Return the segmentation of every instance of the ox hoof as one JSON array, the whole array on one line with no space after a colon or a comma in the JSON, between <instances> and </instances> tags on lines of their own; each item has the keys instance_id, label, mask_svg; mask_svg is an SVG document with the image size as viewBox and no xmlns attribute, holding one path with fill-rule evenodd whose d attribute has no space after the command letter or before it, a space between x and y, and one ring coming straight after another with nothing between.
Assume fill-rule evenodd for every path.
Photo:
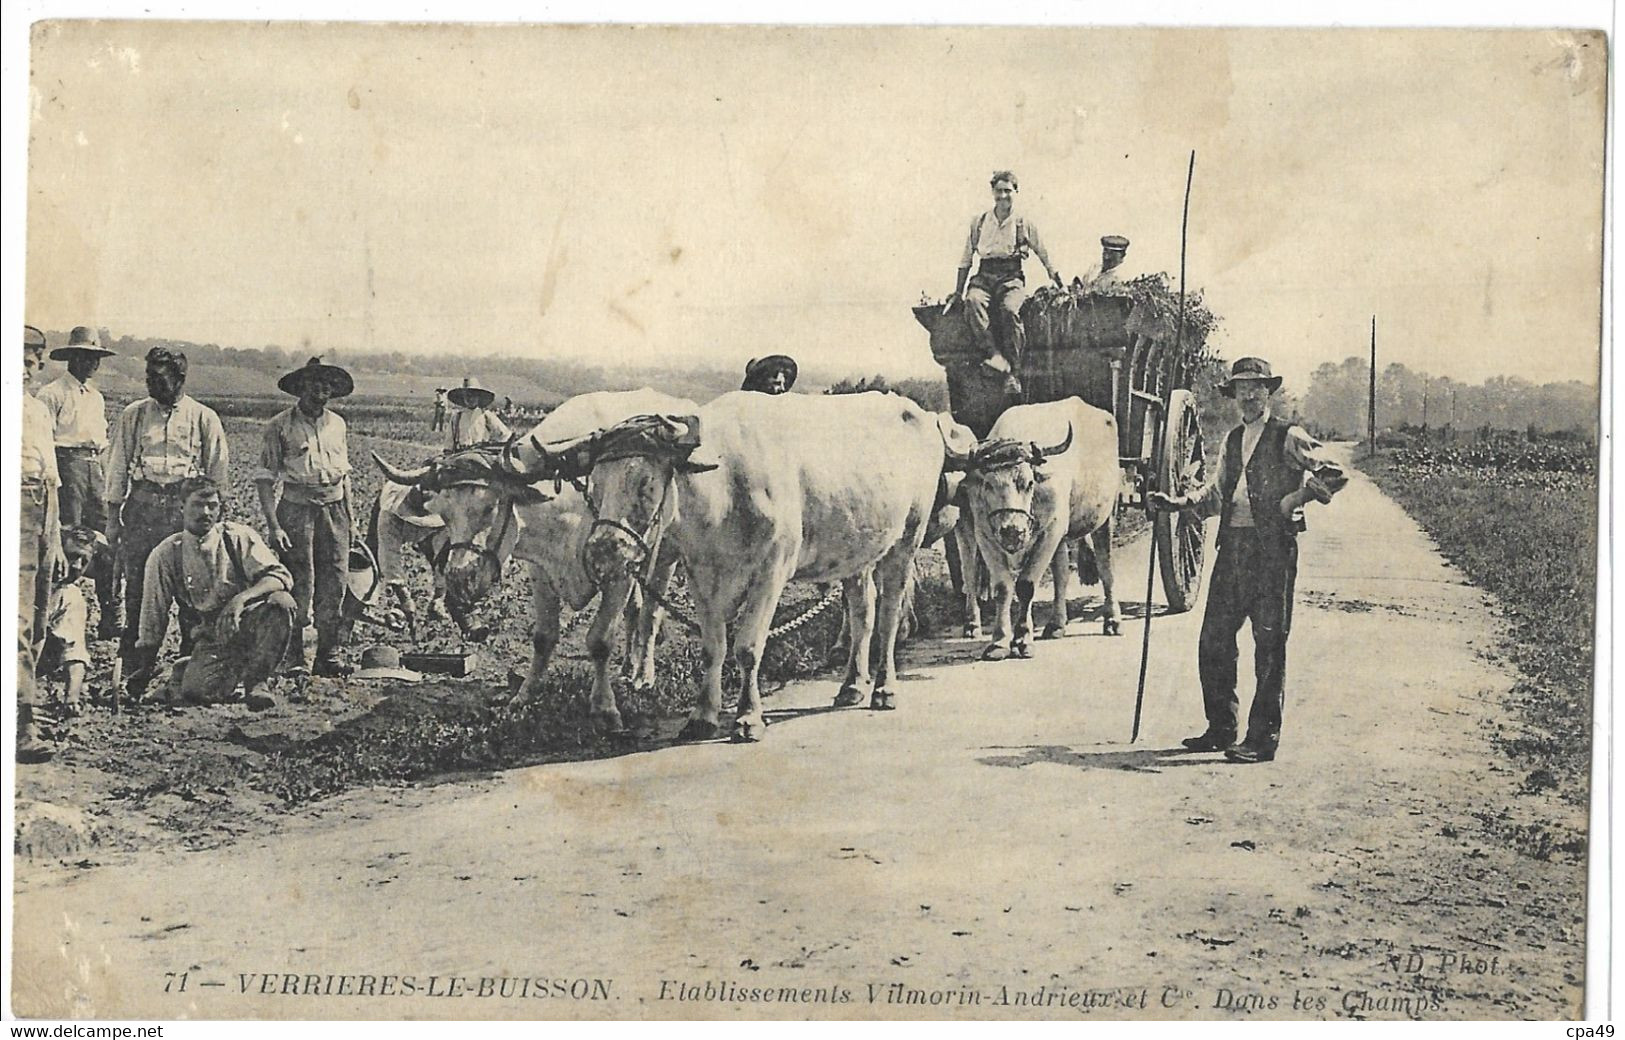
<instances>
[{"instance_id":1,"label":"ox hoof","mask_svg":"<svg viewBox=\"0 0 1625 1040\"><path fill-rule=\"evenodd\" d=\"M1066 625L1058 623L1052 621L1045 626L1038 638L1042 640L1050 640L1065 637L1069 631Z\"/></svg>"},{"instance_id":2,"label":"ox hoof","mask_svg":"<svg viewBox=\"0 0 1625 1040\"><path fill-rule=\"evenodd\" d=\"M618 712L595 712L589 717L594 730L602 736L615 737L624 735L627 731L621 716Z\"/></svg>"},{"instance_id":3,"label":"ox hoof","mask_svg":"<svg viewBox=\"0 0 1625 1040\"><path fill-rule=\"evenodd\" d=\"M712 740L717 736L719 727L716 723L700 719L690 719L679 733L677 739L681 742L696 742Z\"/></svg>"},{"instance_id":4,"label":"ox hoof","mask_svg":"<svg viewBox=\"0 0 1625 1040\"><path fill-rule=\"evenodd\" d=\"M982 660L987 661L1001 661L1006 659L1009 655L1010 651L1006 646L995 643L985 648L981 656Z\"/></svg>"},{"instance_id":5,"label":"ox hoof","mask_svg":"<svg viewBox=\"0 0 1625 1040\"><path fill-rule=\"evenodd\" d=\"M835 707L841 708L855 706L863 702L863 693L858 689L851 686L843 686L834 699L833 703Z\"/></svg>"},{"instance_id":6,"label":"ox hoof","mask_svg":"<svg viewBox=\"0 0 1625 1040\"><path fill-rule=\"evenodd\" d=\"M983 634L981 626L976 624L966 624L963 629L963 637L969 639L978 639L982 638Z\"/></svg>"},{"instance_id":7,"label":"ox hoof","mask_svg":"<svg viewBox=\"0 0 1625 1040\"><path fill-rule=\"evenodd\" d=\"M1121 624L1119 619L1108 618L1103 621L1103 634L1107 636L1121 636Z\"/></svg>"},{"instance_id":8,"label":"ox hoof","mask_svg":"<svg viewBox=\"0 0 1625 1040\"><path fill-rule=\"evenodd\" d=\"M1012 657L1020 659L1030 659L1032 656L1032 651L1030 645L1024 640L1019 640L1012 643L1011 650Z\"/></svg>"},{"instance_id":9,"label":"ox hoof","mask_svg":"<svg viewBox=\"0 0 1625 1040\"><path fill-rule=\"evenodd\" d=\"M733 743L751 743L761 741L766 727L765 720L759 715L751 717L741 716L735 720L734 727L731 737Z\"/></svg>"},{"instance_id":10,"label":"ox hoof","mask_svg":"<svg viewBox=\"0 0 1625 1040\"><path fill-rule=\"evenodd\" d=\"M891 711L896 709L894 694L886 690L876 689L871 696L869 708L875 711Z\"/></svg>"}]
</instances>

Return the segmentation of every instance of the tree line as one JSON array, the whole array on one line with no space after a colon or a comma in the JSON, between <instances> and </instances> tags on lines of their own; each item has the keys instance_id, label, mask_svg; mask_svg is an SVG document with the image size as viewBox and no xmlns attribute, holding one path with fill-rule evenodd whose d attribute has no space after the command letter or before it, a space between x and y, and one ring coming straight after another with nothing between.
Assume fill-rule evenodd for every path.
<instances>
[{"instance_id":1,"label":"tree line","mask_svg":"<svg viewBox=\"0 0 1625 1040\"><path fill-rule=\"evenodd\" d=\"M1376 414L1379 431L1392 429L1517 430L1546 433L1565 432L1592 439L1596 437L1600 397L1596 387L1576 381L1537 384L1517 376L1497 376L1475 385L1391 363L1377 373ZM1366 434L1370 367L1367 359L1354 355L1339 363L1324 363L1315 370L1298 406L1305 424L1320 437L1359 438Z\"/></svg>"}]
</instances>

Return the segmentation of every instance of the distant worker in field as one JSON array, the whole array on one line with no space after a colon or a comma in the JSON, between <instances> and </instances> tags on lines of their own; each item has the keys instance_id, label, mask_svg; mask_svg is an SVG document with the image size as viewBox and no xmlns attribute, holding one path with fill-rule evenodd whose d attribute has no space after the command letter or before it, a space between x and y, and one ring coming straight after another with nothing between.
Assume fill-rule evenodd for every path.
<instances>
[{"instance_id":1,"label":"distant worker in field","mask_svg":"<svg viewBox=\"0 0 1625 1040\"><path fill-rule=\"evenodd\" d=\"M1102 258L1099 264L1091 267L1081 279L1087 291L1109 291L1126 283L1133 276L1125 265L1126 253L1130 244L1126 236L1108 235L1101 238Z\"/></svg>"},{"instance_id":2,"label":"distant worker in field","mask_svg":"<svg viewBox=\"0 0 1625 1040\"><path fill-rule=\"evenodd\" d=\"M1206 732L1182 741L1191 751L1222 751L1234 763L1273 761L1279 744L1282 719L1287 638L1290 630L1297 560L1296 535L1304 529L1303 506L1312 498L1325 503L1348 482L1341 468L1324 454L1321 445L1302 429L1268 414L1269 397L1282 384L1264 360L1250 357L1237 360L1219 392L1238 401L1244 421L1227 435L1213 481L1183 496L1152 492L1147 497L1154 510L1193 509L1203 516L1221 515L1217 559L1212 573L1198 647L1199 667L1207 724ZM1245 739L1238 745L1237 632L1248 618L1252 623L1257 688L1250 708Z\"/></svg>"},{"instance_id":3,"label":"distant worker in field","mask_svg":"<svg viewBox=\"0 0 1625 1040\"><path fill-rule=\"evenodd\" d=\"M192 618L192 649L183 666L179 662L168 686L169 699L198 704L227 702L241 683L248 708L256 711L274 707L274 699L256 689L276 672L294 635L296 605L291 593L294 579L260 535L249 525L222 520L223 499L220 487L208 477L194 477L183 481L183 530L162 540L146 562L137 640L131 655L132 668L127 687L132 700L144 696L155 674L172 604L182 606L182 616Z\"/></svg>"},{"instance_id":4,"label":"distant worker in field","mask_svg":"<svg viewBox=\"0 0 1625 1040\"><path fill-rule=\"evenodd\" d=\"M747 364L741 389L776 395L788 392L796 382L798 371L797 363L788 355L772 355L758 359L752 359Z\"/></svg>"},{"instance_id":5,"label":"distant worker in field","mask_svg":"<svg viewBox=\"0 0 1625 1040\"><path fill-rule=\"evenodd\" d=\"M476 444L509 440L513 433L499 416L489 410L495 399L494 392L480 385L477 380L465 378L462 386L450 390L447 398L456 409L450 417L448 445L452 450Z\"/></svg>"},{"instance_id":6,"label":"distant worker in field","mask_svg":"<svg viewBox=\"0 0 1625 1040\"><path fill-rule=\"evenodd\" d=\"M432 432L438 432L444 429L449 409L447 394L449 389L441 387L435 390L434 410L433 415Z\"/></svg>"},{"instance_id":7,"label":"distant worker in field","mask_svg":"<svg viewBox=\"0 0 1625 1040\"><path fill-rule=\"evenodd\" d=\"M228 478L229 449L222 423L214 410L183 394L188 365L185 353L159 346L146 354L146 383L149 397L130 403L120 415L112 435L105 494L108 538L117 550L117 565L125 579L124 620L119 653L127 659L134 645L142 601L146 559L155 545L182 529L182 485L187 479L203 476L223 487ZM182 606L182 652L191 650L189 607Z\"/></svg>"},{"instance_id":8,"label":"distant worker in field","mask_svg":"<svg viewBox=\"0 0 1625 1040\"><path fill-rule=\"evenodd\" d=\"M982 354L985 366L1006 376L1005 391L1018 395L1021 389L1013 371L1025 348L1025 334L1019 313L1026 297L1024 264L1029 252L1036 255L1057 287L1063 280L1050 260L1034 223L1015 211L1014 198L1019 188L1014 172L1003 170L994 172L990 181L995 206L972 219L956 277L955 296L964 299L966 318ZM999 342L1001 328L1006 333L1002 347ZM972 263L977 257L976 272L971 274Z\"/></svg>"},{"instance_id":9,"label":"distant worker in field","mask_svg":"<svg viewBox=\"0 0 1625 1040\"><path fill-rule=\"evenodd\" d=\"M46 340L42 330L25 325L23 352L24 371L22 379L18 554L19 619L18 624L18 724L15 758L21 763L37 763L51 758L55 749L43 739L35 712L38 701L36 670L53 577L64 567L58 501L59 478L54 448L54 426L49 410L27 391L44 367Z\"/></svg>"},{"instance_id":10,"label":"distant worker in field","mask_svg":"<svg viewBox=\"0 0 1625 1040\"><path fill-rule=\"evenodd\" d=\"M72 330L67 344L52 351L50 359L67 362L68 372L39 390L37 397L50 410L54 422L55 450L61 482L60 505L62 528L84 528L105 533L108 518L103 497L107 481L103 460L109 444L105 398L91 381L104 358L117 353L100 345L94 331L82 325ZM98 635L104 639L118 638L120 629L116 582L110 554L102 554L92 572L100 609Z\"/></svg>"},{"instance_id":11,"label":"distant worker in field","mask_svg":"<svg viewBox=\"0 0 1625 1040\"><path fill-rule=\"evenodd\" d=\"M284 375L278 382L279 389L298 398L296 404L271 418L265 428L257 485L269 542L291 573L298 612L285 666L294 672L304 669L304 628L313 621L316 629L315 675L336 677L346 673L339 657L343 628L342 608L353 530L347 428L344 418L328 407L330 401L352 394L355 382L346 370L313 357L302 367Z\"/></svg>"}]
</instances>

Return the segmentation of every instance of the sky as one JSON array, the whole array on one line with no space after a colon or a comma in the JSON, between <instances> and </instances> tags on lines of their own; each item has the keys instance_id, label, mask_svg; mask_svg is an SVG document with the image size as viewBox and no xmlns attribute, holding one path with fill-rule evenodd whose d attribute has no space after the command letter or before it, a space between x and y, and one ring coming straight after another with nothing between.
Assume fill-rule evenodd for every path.
<instances>
[{"instance_id":1,"label":"sky","mask_svg":"<svg viewBox=\"0 0 1625 1040\"><path fill-rule=\"evenodd\" d=\"M1019 204L1068 278L1098 259L1101 234L1129 236L1131 268L1178 272L1185 163L1196 151L1186 271L1224 323L1215 345L1226 356L1263 355L1300 390L1316 365L1367 351L1370 317L1377 314L1379 359L1471 382L1491 377L1598 380L1605 47L1599 36L1543 31L988 29L588 28L84 22L39 24L32 40L25 320L52 329L92 323L119 334L346 352L397 349L476 368L479 355L524 355L624 365L722 364L782 351L817 371L914 375L935 371L910 305L949 292L970 217L989 205L987 175L1008 166L1020 176Z\"/></svg>"}]
</instances>

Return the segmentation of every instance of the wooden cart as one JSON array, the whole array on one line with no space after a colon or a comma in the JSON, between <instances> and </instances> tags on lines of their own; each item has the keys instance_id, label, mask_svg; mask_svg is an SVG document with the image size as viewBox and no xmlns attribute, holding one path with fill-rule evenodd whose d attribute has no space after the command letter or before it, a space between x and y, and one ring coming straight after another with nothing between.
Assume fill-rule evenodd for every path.
<instances>
[{"instance_id":1,"label":"wooden cart","mask_svg":"<svg viewBox=\"0 0 1625 1040\"><path fill-rule=\"evenodd\" d=\"M1024 392L1018 397L1005 393L1003 376L984 366L959 304L945 311L941 304L915 306L914 316L929 333L934 358L946 369L952 415L984 439L1001 412L1014 404L1048 402L1075 396L1114 415L1118 426L1123 485L1118 505L1143 506L1146 491L1161 490L1178 495L1199 486L1205 478L1203 444L1191 383L1197 366L1193 355L1176 347L1175 322L1133 296L1043 288L1022 307L1027 349L1015 364ZM1204 546L1202 522L1187 510L1157 514L1153 534L1163 588L1172 612L1183 612L1195 605L1200 588Z\"/></svg>"}]
</instances>

